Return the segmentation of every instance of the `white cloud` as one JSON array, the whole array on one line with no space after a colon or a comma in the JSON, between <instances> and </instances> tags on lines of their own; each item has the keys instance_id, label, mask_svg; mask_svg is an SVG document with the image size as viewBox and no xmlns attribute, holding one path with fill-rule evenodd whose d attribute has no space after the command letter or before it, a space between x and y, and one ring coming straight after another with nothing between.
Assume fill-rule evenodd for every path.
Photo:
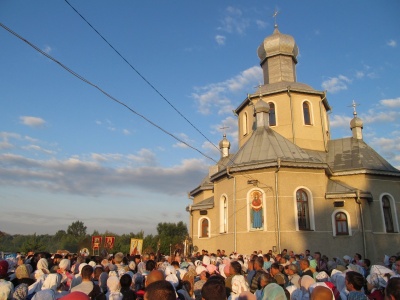
<instances>
[{"instance_id":1,"label":"white cloud","mask_svg":"<svg viewBox=\"0 0 400 300\"><path fill-rule=\"evenodd\" d=\"M249 25L249 21L247 19L243 18L243 14L241 10L237 8L230 6L225 10L225 15L221 21L220 20L221 26L217 29L223 31L230 33L233 33L244 34L244 33L246 29Z\"/></svg>"},{"instance_id":2,"label":"white cloud","mask_svg":"<svg viewBox=\"0 0 400 300\"><path fill-rule=\"evenodd\" d=\"M43 48L45 49L42 49L45 53L50 54L52 51L53 49L49 46L47 45Z\"/></svg>"},{"instance_id":3,"label":"white cloud","mask_svg":"<svg viewBox=\"0 0 400 300\"><path fill-rule=\"evenodd\" d=\"M383 99L379 101L381 105L386 106L384 107L395 108L400 108L400 97L392 99Z\"/></svg>"},{"instance_id":4,"label":"white cloud","mask_svg":"<svg viewBox=\"0 0 400 300\"><path fill-rule=\"evenodd\" d=\"M348 77L341 75L340 75L337 77L329 78L329 79L322 82L322 85L323 89L328 91L329 92L333 93L338 92L342 90L347 90L347 84L350 83L351 83L351 81Z\"/></svg>"},{"instance_id":5,"label":"white cloud","mask_svg":"<svg viewBox=\"0 0 400 300\"><path fill-rule=\"evenodd\" d=\"M179 142L175 143L173 146L173 147L180 148L190 148L185 144L186 142L189 145L192 145L194 142L194 140L190 139L189 138L185 133L180 133L175 135L182 140L183 142Z\"/></svg>"},{"instance_id":6,"label":"white cloud","mask_svg":"<svg viewBox=\"0 0 400 300\"><path fill-rule=\"evenodd\" d=\"M20 122L25 125L33 127L40 127L42 126L47 122L43 119L38 117L26 116L21 116L20 118Z\"/></svg>"},{"instance_id":7,"label":"white cloud","mask_svg":"<svg viewBox=\"0 0 400 300\"><path fill-rule=\"evenodd\" d=\"M375 110L370 110L366 113L360 114L360 118L364 121L365 124L369 124L379 122L393 122L397 120L400 116L400 112L396 111L378 111L374 109Z\"/></svg>"},{"instance_id":8,"label":"white cloud","mask_svg":"<svg viewBox=\"0 0 400 300\"><path fill-rule=\"evenodd\" d=\"M64 160L36 160L13 154L0 154L0 167L2 171L0 175L0 186L13 186L57 193L98 196L113 195L123 189L139 188L154 193L161 193L167 195L184 195L188 187L196 187L208 170L207 164L201 159L184 160L178 165L170 167L150 166L131 166L127 158L141 160L154 161L154 154L146 149L142 149L137 155L127 156L120 163L123 167L104 167L100 161L84 161L75 157Z\"/></svg>"},{"instance_id":9,"label":"white cloud","mask_svg":"<svg viewBox=\"0 0 400 300\"><path fill-rule=\"evenodd\" d=\"M333 115L330 119L330 126L331 128L340 127L345 127L349 128L351 119L350 117L341 115Z\"/></svg>"},{"instance_id":10,"label":"white cloud","mask_svg":"<svg viewBox=\"0 0 400 300\"><path fill-rule=\"evenodd\" d=\"M27 146L23 146L22 149L30 151L42 152L43 153L51 155L56 153L54 151L43 148L37 145L29 145Z\"/></svg>"},{"instance_id":11,"label":"white cloud","mask_svg":"<svg viewBox=\"0 0 400 300\"><path fill-rule=\"evenodd\" d=\"M387 44L388 46L393 47L393 48L397 46L397 42L394 40L392 39L388 41Z\"/></svg>"},{"instance_id":12,"label":"white cloud","mask_svg":"<svg viewBox=\"0 0 400 300\"><path fill-rule=\"evenodd\" d=\"M256 20L256 25L257 25L259 29L263 29L267 27L267 22L266 22L262 20Z\"/></svg>"},{"instance_id":13,"label":"white cloud","mask_svg":"<svg viewBox=\"0 0 400 300\"><path fill-rule=\"evenodd\" d=\"M215 39L218 45L225 45L226 37L221 35L217 35L216 34Z\"/></svg>"},{"instance_id":14,"label":"white cloud","mask_svg":"<svg viewBox=\"0 0 400 300\"><path fill-rule=\"evenodd\" d=\"M213 111L217 111L220 114L224 114L231 113L234 107L230 99L231 97L230 93L236 93L254 88L262 79L262 69L258 66L254 66L244 71L240 74L223 82L216 83L201 87L195 87L196 92L191 94L198 106L198 111L203 114L209 114Z\"/></svg>"},{"instance_id":15,"label":"white cloud","mask_svg":"<svg viewBox=\"0 0 400 300\"><path fill-rule=\"evenodd\" d=\"M125 135L129 135L132 133L127 129L123 129L123 134Z\"/></svg>"},{"instance_id":16,"label":"white cloud","mask_svg":"<svg viewBox=\"0 0 400 300\"><path fill-rule=\"evenodd\" d=\"M356 78L360 79L364 77L365 75L366 74L362 71L357 71L356 74Z\"/></svg>"}]
</instances>

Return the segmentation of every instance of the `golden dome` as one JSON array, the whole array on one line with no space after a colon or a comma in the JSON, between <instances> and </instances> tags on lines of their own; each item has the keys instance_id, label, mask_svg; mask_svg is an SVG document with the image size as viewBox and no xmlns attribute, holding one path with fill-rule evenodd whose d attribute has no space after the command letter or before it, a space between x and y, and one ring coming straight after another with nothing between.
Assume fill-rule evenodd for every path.
<instances>
[{"instance_id":1,"label":"golden dome","mask_svg":"<svg viewBox=\"0 0 400 300\"><path fill-rule=\"evenodd\" d=\"M270 109L270 108L269 104L264 101L261 98L255 105L255 109L256 113L265 112L265 113L269 113Z\"/></svg>"},{"instance_id":2,"label":"golden dome","mask_svg":"<svg viewBox=\"0 0 400 300\"><path fill-rule=\"evenodd\" d=\"M230 146L230 142L226 139L226 133L225 135L224 133L223 138L220 142L219 145L220 149L224 148L228 148L229 150Z\"/></svg>"},{"instance_id":3,"label":"golden dome","mask_svg":"<svg viewBox=\"0 0 400 300\"><path fill-rule=\"evenodd\" d=\"M277 27L276 27L272 35L266 37L259 47L258 50L258 55L261 61L264 61L266 58L280 54L292 56L295 61L299 51L296 43L293 37L290 35L280 33Z\"/></svg>"},{"instance_id":4,"label":"golden dome","mask_svg":"<svg viewBox=\"0 0 400 300\"><path fill-rule=\"evenodd\" d=\"M363 127L363 122L360 118L356 117L354 117L350 122L350 128L352 129L358 127L364 128Z\"/></svg>"}]
</instances>

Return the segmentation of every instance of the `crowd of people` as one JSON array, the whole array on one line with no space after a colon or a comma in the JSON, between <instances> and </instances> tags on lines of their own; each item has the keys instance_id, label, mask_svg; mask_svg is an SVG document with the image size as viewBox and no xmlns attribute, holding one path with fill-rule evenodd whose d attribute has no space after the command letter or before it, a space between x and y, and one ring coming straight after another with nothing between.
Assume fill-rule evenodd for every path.
<instances>
[{"instance_id":1,"label":"crowd of people","mask_svg":"<svg viewBox=\"0 0 400 300\"><path fill-rule=\"evenodd\" d=\"M203 250L188 257L181 256L178 252L170 256L162 256L151 253L131 256L119 252L104 258L98 256L88 257L69 254L65 255L42 252L26 256L19 254L14 258L0 260L0 300L52 300L56 299L71 300L91 299L104 300L219 300L252 299L259 300L272 299L317 300L400 299L400 256L386 257L382 264L373 264L356 252L353 257L349 256L329 258L317 251L312 254L308 249L299 255L285 249L277 255L270 251L264 254L260 251L255 251L249 255L234 253L227 255L224 250L218 250L214 253Z\"/></svg>"}]
</instances>

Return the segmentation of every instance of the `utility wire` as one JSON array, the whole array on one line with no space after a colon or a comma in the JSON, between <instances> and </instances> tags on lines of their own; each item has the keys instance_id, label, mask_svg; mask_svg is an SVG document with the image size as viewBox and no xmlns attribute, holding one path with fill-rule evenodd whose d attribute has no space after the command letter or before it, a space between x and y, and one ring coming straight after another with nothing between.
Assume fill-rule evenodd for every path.
<instances>
[{"instance_id":1,"label":"utility wire","mask_svg":"<svg viewBox=\"0 0 400 300\"><path fill-rule=\"evenodd\" d=\"M191 122L169 101L167 99L152 83L148 80L129 62L111 43L93 26L91 24L81 13L68 2L68 0L64 0L83 20L102 38L120 57L139 75L155 92L173 108L181 117L185 120L199 133L210 143L219 151L221 150L209 139Z\"/></svg>"},{"instance_id":2,"label":"utility wire","mask_svg":"<svg viewBox=\"0 0 400 300\"><path fill-rule=\"evenodd\" d=\"M164 95L159 92L157 88L153 85L134 67L116 48L87 20L76 8L72 6L68 0L63 0L90 26L117 54L142 78L162 99L163 99L183 118L198 132L213 146L220 152L220 149L209 139L193 124L169 101L167 99ZM245 175L246 178L253 179L250 175ZM232 159L230 157L229 160L230 162L234 163ZM224 166L227 167L227 165Z\"/></svg>"},{"instance_id":3,"label":"utility wire","mask_svg":"<svg viewBox=\"0 0 400 300\"><path fill-rule=\"evenodd\" d=\"M106 96L112 100L123 106L133 113L140 117L146 121L166 134L170 136L176 140L201 154L203 156L217 163L215 160L198 149L177 137L152 121L143 115L137 112L126 104L109 94L98 86L77 73L60 62L21 36L0 22L0 26L26 43L40 53L59 65L61 67L82 81L90 85L98 90Z\"/></svg>"}]
</instances>

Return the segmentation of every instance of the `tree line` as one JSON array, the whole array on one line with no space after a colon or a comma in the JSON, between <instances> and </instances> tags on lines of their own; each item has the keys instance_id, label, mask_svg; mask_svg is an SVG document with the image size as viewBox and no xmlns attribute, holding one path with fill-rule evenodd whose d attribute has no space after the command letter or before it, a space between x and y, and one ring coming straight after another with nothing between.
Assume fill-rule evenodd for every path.
<instances>
[{"instance_id":1,"label":"tree line","mask_svg":"<svg viewBox=\"0 0 400 300\"><path fill-rule=\"evenodd\" d=\"M117 252L129 253L131 238L143 239L143 253L155 252L159 249L161 253L168 254L178 248L183 249L184 240L188 237L188 230L186 225L181 221L177 223L158 223L157 228L157 234L153 234L145 235L143 230L136 233L132 233L119 235L109 231L102 233L95 230L91 235L87 234L87 228L82 221L73 221L66 230L59 230L53 235L46 234L40 235L35 234L29 235L22 235L18 234L12 235L0 231L0 251L7 252L18 252L27 253L30 251L38 252L43 251L54 253L58 250L67 250L73 253L78 253L81 249L86 248L91 251L91 238L93 235L98 236L115 236L114 248L110 251Z\"/></svg>"}]
</instances>

